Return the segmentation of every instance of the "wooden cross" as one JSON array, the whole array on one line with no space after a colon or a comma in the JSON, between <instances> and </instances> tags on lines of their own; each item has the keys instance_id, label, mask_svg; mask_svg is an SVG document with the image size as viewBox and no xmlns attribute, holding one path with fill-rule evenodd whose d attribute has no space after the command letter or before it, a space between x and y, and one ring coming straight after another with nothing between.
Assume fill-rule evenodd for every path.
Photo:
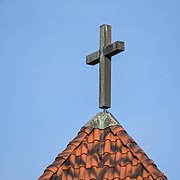
<instances>
[{"instance_id":1,"label":"wooden cross","mask_svg":"<svg viewBox=\"0 0 180 180\"><path fill-rule=\"evenodd\" d=\"M94 65L99 63L99 88L99 108L101 108L106 109L111 107L111 57L123 51L124 51L124 42L118 41L111 43L111 26L109 25L104 25L100 26L100 49L87 56L86 57L86 63L90 65Z\"/></svg>"}]
</instances>

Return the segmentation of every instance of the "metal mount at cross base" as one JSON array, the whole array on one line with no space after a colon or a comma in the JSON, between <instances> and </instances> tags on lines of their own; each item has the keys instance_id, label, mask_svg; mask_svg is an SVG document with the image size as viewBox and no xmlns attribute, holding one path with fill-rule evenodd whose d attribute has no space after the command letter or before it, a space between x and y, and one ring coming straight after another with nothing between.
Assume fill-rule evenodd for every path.
<instances>
[{"instance_id":1,"label":"metal mount at cross base","mask_svg":"<svg viewBox=\"0 0 180 180\"><path fill-rule=\"evenodd\" d=\"M99 108L107 109L111 107L111 57L123 51L124 51L124 42L118 41L111 43L111 26L106 24L101 26L100 27L100 48L99 50L94 52L89 55L86 56L86 63L90 65L94 65L99 63Z\"/></svg>"}]
</instances>

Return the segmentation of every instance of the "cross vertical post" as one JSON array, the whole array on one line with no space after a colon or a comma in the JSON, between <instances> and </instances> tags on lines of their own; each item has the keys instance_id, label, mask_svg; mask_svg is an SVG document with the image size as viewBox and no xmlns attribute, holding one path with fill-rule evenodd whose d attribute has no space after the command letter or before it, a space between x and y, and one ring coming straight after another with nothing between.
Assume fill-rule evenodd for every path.
<instances>
[{"instance_id":1,"label":"cross vertical post","mask_svg":"<svg viewBox=\"0 0 180 180\"><path fill-rule=\"evenodd\" d=\"M100 64L99 67L99 108L107 109L111 107L111 57L123 51L124 51L124 42L118 41L111 43L111 26L106 24L101 26L100 27L100 49L97 51L87 56L86 57L86 63L90 65Z\"/></svg>"},{"instance_id":2,"label":"cross vertical post","mask_svg":"<svg viewBox=\"0 0 180 180\"><path fill-rule=\"evenodd\" d=\"M106 57L103 52L105 47L111 44L111 26L107 25L102 25L100 28L100 57L99 74L99 107L105 108L109 108L111 103L111 57Z\"/></svg>"}]
</instances>

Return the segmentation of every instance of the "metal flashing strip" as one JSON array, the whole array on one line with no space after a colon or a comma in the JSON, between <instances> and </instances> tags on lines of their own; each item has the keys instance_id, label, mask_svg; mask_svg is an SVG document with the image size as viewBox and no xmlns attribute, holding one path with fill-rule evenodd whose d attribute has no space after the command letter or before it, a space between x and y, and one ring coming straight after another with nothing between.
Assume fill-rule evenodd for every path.
<instances>
[{"instance_id":1,"label":"metal flashing strip","mask_svg":"<svg viewBox=\"0 0 180 180\"><path fill-rule=\"evenodd\" d=\"M112 114L107 111L103 111L105 112L99 112L96 116L83 126L84 127L86 127L90 129L96 128L100 129L104 129L111 126L119 125L119 123Z\"/></svg>"}]
</instances>

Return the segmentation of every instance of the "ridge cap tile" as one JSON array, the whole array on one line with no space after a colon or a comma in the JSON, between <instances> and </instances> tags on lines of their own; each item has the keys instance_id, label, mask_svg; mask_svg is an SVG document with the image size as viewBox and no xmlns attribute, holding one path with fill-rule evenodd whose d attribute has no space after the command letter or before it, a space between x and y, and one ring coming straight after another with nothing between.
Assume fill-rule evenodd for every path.
<instances>
[{"instance_id":1,"label":"ridge cap tile","mask_svg":"<svg viewBox=\"0 0 180 180\"><path fill-rule=\"evenodd\" d=\"M74 139L69 142L68 147L70 145L74 145L76 148L79 144L80 143L81 143L83 139L87 136L87 134L83 132L82 132L78 133L78 134Z\"/></svg>"},{"instance_id":2,"label":"ridge cap tile","mask_svg":"<svg viewBox=\"0 0 180 180\"><path fill-rule=\"evenodd\" d=\"M150 165L155 165L154 161L152 159L148 159L143 162L143 163L145 167L149 166Z\"/></svg>"},{"instance_id":3,"label":"ridge cap tile","mask_svg":"<svg viewBox=\"0 0 180 180\"><path fill-rule=\"evenodd\" d=\"M65 159L61 157L56 157L55 160L51 165L58 167L58 168L64 163Z\"/></svg>"},{"instance_id":4,"label":"ridge cap tile","mask_svg":"<svg viewBox=\"0 0 180 180\"><path fill-rule=\"evenodd\" d=\"M53 172L54 173L57 171L58 167L53 165L51 165L47 167L46 170L49 170Z\"/></svg>"},{"instance_id":5,"label":"ridge cap tile","mask_svg":"<svg viewBox=\"0 0 180 180\"><path fill-rule=\"evenodd\" d=\"M163 176L157 178L157 180L167 180L167 178L163 173Z\"/></svg>"},{"instance_id":6,"label":"ridge cap tile","mask_svg":"<svg viewBox=\"0 0 180 180\"><path fill-rule=\"evenodd\" d=\"M43 174L37 179L40 180L48 180L52 177L54 173L53 172L49 170L45 170Z\"/></svg>"},{"instance_id":7,"label":"ridge cap tile","mask_svg":"<svg viewBox=\"0 0 180 180\"><path fill-rule=\"evenodd\" d=\"M152 173L150 173L154 179L158 179L156 178L163 176L163 173L155 166L157 165L149 165L149 167L148 165L146 169L150 172Z\"/></svg>"},{"instance_id":8,"label":"ridge cap tile","mask_svg":"<svg viewBox=\"0 0 180 180\"><path fill-rule=\"evenodd\" d=\"M125 130L119 123L118 125L112 126L109 127L113 134L116 135L118 133L116 132L125 131Z\"/></svg>"},{"instance_id":9,"label":"ridge cap tile","mask_svg":"<svg viewBox=\"0 0 180 180\"><path fill-rule=\"evenodd\" d=\"M116 133L118 135L116 136L120 136L119 137L123 143L124 145L128 145L127 144L134 141L130 135L128 135L128 133L124 130L125 131L121 131Z\"/></svg>"},{"instance_id":10,"label":"ridge cap tile","mask_svg":"<svg viewBox=\"0 0 180 180\"><path fill-rule=\"evenodd\" d=\"M80 132L83 132L87 134L88 136L90 134L93 129L91 129L87 127L83 127L85 126L81 127Z\"/></svg>"}]
</instances>

